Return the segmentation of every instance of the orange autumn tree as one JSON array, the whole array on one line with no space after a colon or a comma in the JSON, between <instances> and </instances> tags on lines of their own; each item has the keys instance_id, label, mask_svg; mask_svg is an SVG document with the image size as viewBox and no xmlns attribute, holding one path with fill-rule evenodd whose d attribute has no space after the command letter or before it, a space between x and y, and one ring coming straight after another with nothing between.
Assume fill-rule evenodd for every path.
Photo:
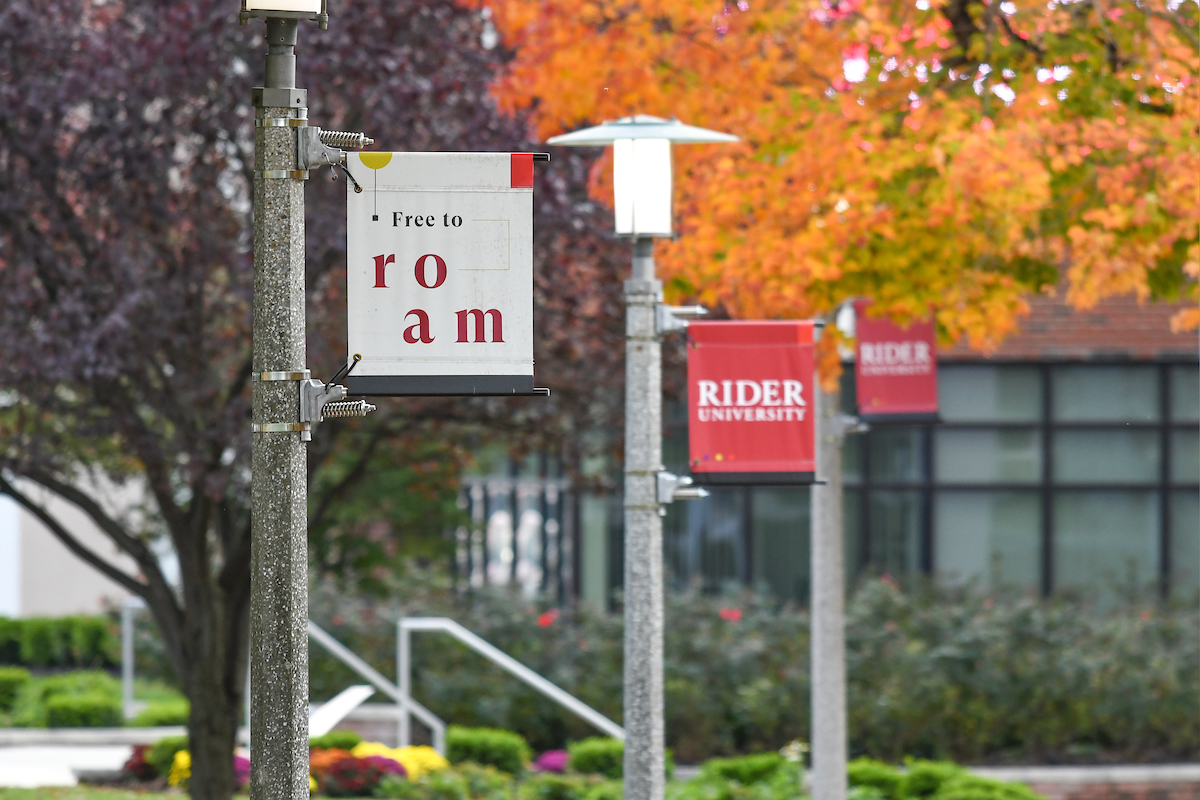
<instances>
[{"instance_id":1,"label":"orange autumn tree","mask_svg":"<svg viewBox=\"0 0 1200 800\"><path fill-rule=\"evenodd\" d=\"M1133 292L1143 299L1195 299L1198 267L1197 8L1195 0L734 0L494 0L487 0L503 43L514 55L493 91L506 111L528 110L541 137L634 113L656 114L740 135L741 144L675 147L679 240L659 245L658 258L670 290L748 317L798 317L827 312L849 296L871 296L885 312L903 321L933 308L943 338L993 348L1026 310L1025 295L1066 285L1067 300L1082 309L1109 295ZM607 158L594 169L592 191L599 200L611 197ZM1177 321L1195 325L1195 313Z\"/></svg>"}]
</instances>

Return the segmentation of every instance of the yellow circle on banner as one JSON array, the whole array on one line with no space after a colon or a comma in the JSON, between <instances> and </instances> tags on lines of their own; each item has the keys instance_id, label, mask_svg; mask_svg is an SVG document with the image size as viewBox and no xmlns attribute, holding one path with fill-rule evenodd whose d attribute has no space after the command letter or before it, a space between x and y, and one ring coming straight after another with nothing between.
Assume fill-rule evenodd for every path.
<instances>
[{"instance_id":1,"label":"yellow circle on banner","mask_svg":"<svg viewBox=\"0 0 1200 800\"><path fill-rule=\"evenodd\" d=\"M358 154L363 165L371 169L379 169L387 165L390 161L392 157L392 152L363 152Z\"/></svg>"}]
</instances>

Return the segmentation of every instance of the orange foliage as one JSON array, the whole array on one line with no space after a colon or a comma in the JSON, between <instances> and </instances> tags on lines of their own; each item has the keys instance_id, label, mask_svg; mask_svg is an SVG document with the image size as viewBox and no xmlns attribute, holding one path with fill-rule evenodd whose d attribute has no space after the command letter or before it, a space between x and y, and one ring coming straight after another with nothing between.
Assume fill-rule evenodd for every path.
<instances>
[{"instance_id":1,"label":"orange foliage","mask_svg":"<svg viewBox=\"0 0 1200 800\"><path fill-rule=\"evenodd\" d=\"M493 88L504 110L529 109L540 137L635 113L649 113L738 134L740 144L676 147L678 241L658 243L659 264L672 289L745 318L801 317L828 312L848 297L869 296L901 322L934 311L942 337L987 349L1015 328L1030 292L1053 291L1065 264L1068 300L1082 309L1109 295L1134 292L1141 298L1196 298L1200 156L1197 143L1197 7L1191 0L898 0L487 0L503 43L516 54ZM592 192L599 199L610 198L607 158L594 170Z\"/></svg>"}]
</instances>

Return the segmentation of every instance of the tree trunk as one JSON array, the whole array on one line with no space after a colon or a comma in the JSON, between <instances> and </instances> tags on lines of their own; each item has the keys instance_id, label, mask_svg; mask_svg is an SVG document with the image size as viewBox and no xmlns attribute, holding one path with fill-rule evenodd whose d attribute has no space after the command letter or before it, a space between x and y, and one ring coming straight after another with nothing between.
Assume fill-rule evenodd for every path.
<instances>
[{"instance_id":1,"label":"tree trunk","mask_svg":"<svg viewBox=\"0 0 1200 800\"><path fill-rule=\"evenodd\" d=\"M214 579L200 591L184 591L192 600L180 629L173 658L179 678L190 704L188 723L189 751L192 761L189 793L193 800L230 800L235 790L233 764L237 733L244 704L248 653L249 589L247 580L227 595L218 588L219 582ZM164 637L171 649L171 637Z\"/></svg>"}]
</instances>

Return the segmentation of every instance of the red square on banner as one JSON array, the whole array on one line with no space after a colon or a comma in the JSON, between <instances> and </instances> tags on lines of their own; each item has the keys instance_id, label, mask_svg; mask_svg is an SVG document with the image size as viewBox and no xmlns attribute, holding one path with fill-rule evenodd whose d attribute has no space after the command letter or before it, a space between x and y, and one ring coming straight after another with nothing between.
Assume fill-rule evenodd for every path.
<instances>
[{"instance_id":1,"label":"red square on banner","mask_svg":"<svg viewBox=\"0 0 1200 800\"><path fill-rule=\"evenodd\" d=\"M857 301L855 305L856 314L855 331L857 343L856 354L856 389L858 412L863 418L884 417L930 418L936 416L938 408L935 329L932 321L915 321L906 329L885 318L870 319L865 312L871 301Z\"/></svg>"},{"instance_id":2,"label":"red square on banner","mask_svg":"<svg viewBox=\"0 0 1200 800\"><path fill-rule=\"evenodd\" d=\"M815 467L813 413L814 347L811 321L692 322L688 328L689 451L692 475L697 484L759 485L812 483Z\"/></svg>"}]
</instances>

